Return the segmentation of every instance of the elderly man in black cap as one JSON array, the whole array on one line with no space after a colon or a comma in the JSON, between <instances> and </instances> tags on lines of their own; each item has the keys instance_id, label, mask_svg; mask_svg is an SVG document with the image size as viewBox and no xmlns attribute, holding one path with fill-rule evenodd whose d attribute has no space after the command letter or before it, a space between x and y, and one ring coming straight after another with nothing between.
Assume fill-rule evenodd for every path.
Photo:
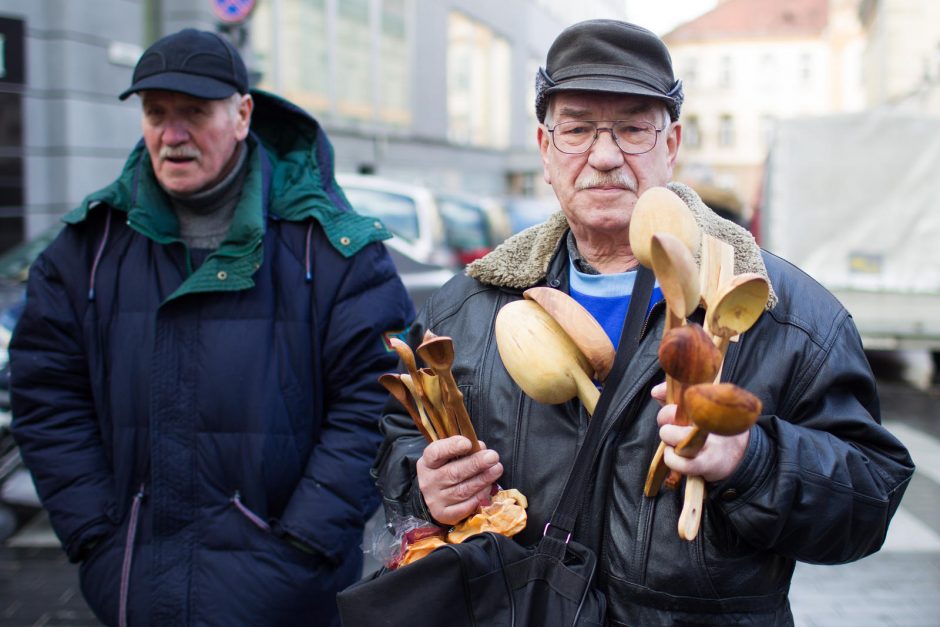
<instances>
[{"instance_id":1,"label":"elderly man in black cap","mask_svg":"<svg viewBox=\"0 0 940 627\"><path fill-rule=\"evenodd\" d=\"M381 241L391 236L380 222L353 213L333 178L332 148L318 123L289 102L249 88L246 67L232 43L215 33L188 29L162 38L145 51L134 71L132 85L120 97L141 96L143 137L114 183L94 193L65 217L66 228L31 268L26 307L11 345L13 430L54 528L71 561L80 562L81 591L100 620L107 625L337 625L335 593L361 576L361 531L380 499L368 472L381 439L377 425L385 395L376 378L395 366L387 337L406 328L413 317L413 306Z\"/></svg>"},{"instance_id":2,"label":"elderly man in black cap","mask_svg":"<svg viewBox=\"0 0 940 627\"><path fill-rule=\"evenodd\" d=\"M722 624L787 625L793 622L787 595L795 560L840 564L878 551L914 467L905 448L881 426L876 386L850 316L829 293L785 261L761 251L747 232L711 212L689 187L670 182L681 140L682 88L663 42L648 30L619 21L599 20L576 24L559 34L536 78L538 137L545 177L560 201L561 212L511 239L443 287L425 306L410 334L417 344L426 330L453 337L457 352L454 370L484 449L470 455L470 442L459 435L426 445L403 412L389 412L382 423L386 437L375 471L392 521L415 515L447 528L488 502L495 484L518 489L528 497L528 526L516 538L532 544L544 533L566 534L594 548L601 562L596 583L606 595L608 625ZM675 405L664 404L665 388L657 354L666 314L661 292L650 287L650 272L639 268L628 235L636 199L651 187L667 186L689 206L701 229L734 245L736 268L765 275L773 287L757 323L727 350L722 376L756 395L764 406L755 426L736 436L709 435L699 455L688 460L673 451L691 428L674 425ZM598 468L575 528L558 530L545 525L557 501L589 419L577 399L557 405L540 404L526 397L510 378L491 339L496 313L532 286L545 286L569 293L597 318L615 343L623 370L605 380L600 404L609 402ZM677 522L683 503L682 490L661 490L654 498L643 495L647 469L662 439L668 468L706 480L707 494L700 531L691 543L678 537ZM625 321L637 317L639 337L620 333Z\"/></svg>"}]
</instances>

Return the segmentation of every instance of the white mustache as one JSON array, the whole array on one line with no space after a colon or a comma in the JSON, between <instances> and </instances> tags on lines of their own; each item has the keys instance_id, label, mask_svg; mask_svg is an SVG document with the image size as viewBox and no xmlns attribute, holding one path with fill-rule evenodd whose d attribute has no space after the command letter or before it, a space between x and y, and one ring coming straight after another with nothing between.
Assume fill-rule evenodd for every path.
<instances>
[{"instance_id":1,"label":"white mustache","mask_svg":"<svg viewBox=\"0 0 940 627\"><path fill-rule=\"evenodd\" d=\"M632 191L636 191L632 182L627 179L623 173L619 172L594 172L588 179L576 182L576 190L579 191L599 187L619 187L626 190Z\"/></svg>"},{"instance_id":2,"label":"white mustache","mask_svg":"<svg viewBox=\"0 0 940 627\"><path fill-rule=\"evenodd\" d=\"M159 153L159 158L161 161L171 158L193 158L198 160L201 159L201 151L196 147L188 145L183 145L179 146L162 146Z\"/></svg>"}]
</instances>

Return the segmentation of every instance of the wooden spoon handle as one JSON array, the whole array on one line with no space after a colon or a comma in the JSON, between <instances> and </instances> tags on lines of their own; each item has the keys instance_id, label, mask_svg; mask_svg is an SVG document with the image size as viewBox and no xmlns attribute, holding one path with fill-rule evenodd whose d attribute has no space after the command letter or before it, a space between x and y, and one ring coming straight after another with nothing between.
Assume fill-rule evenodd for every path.
<instances>
[{"instance_id":1,"label":"wooden spoon handle","mask_svg":"<svg viewBox=\"0 0 940 627\"><path fill-rule=\"evenodd\" d=\"M688 476L686 480L683 506L678 523L678 533L681 539L688 541L694 540L699 530L701 522L705 489L704 478L696 476Z\"/></svg>"},{"instance_id":2,"label":"wooden spoon handle","mask_svg":"<svg viewBox=\"0 0 940 627\"><path fill-rule=\"evenodd\" d=\"M446 402L451 415L455 420L459 433L471 441L471 454L480 450L480 446L471 420L464 404L464 398L452 376L444 377Z\"/></svg>"},{"instance_id":3,"label":"wooden spoon handle","mask_svg":"<svg viewBox=\"0 0 940 627\"><path fill-rule=\"evenodd\" d=\"M704 445L709 434L707 430L701 429L697 426L693 426L691 432L675 448L676 453L682 457L691 458L695 457Z\"/></svg>"},{"instance_id":4,"label":"wooden spoon handle","mask_svg":"<svg viewBox=\"0 0 940 627\"><path fill-rule=\"evenodd\" d=\"M644 495L648 497L653 497L657 495L666 477L670 470L663 460L666 444L661 440L649 467L644 488Z\"/></svg>"}]
</instances>

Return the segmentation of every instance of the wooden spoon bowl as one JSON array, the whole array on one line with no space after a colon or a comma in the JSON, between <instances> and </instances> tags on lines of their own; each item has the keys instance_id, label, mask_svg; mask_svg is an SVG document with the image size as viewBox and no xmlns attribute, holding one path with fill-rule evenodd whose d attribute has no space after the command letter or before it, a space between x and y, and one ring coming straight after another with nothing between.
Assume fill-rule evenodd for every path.
<instances>
[{"instance_id":1,"label":"wooden spoon bowl","mask_svg":"<svg viewBox=\"0 0 940 627\"><path fill-rule=\"evenodd\" d=\"M630 218L629 235L630 246L636 259L645 267L652 268L651 240L653 236L659 233L669 233L677 237L694 256L700 247L701 233L691 211L678 195L664 187L654 187L644 191L637 200Z\"/></svg>"},{"instance_id":2,"label":"wooden spoon bowl","mask_svg":"<svg viewBox=\"0 0 940 627\"><path fill-rule=\"evenodd\" d=\"M718 337L725 344L733 337L750 329L764 311L769 293L769 283L762 275L754 273L744 273L735 276L719 289L707 314L707 326L710 333Z\"/></svg>"},{"instance_id":3,"label":"wooden spoon bowl","mask_svg":"<svg viewBox=\"0 0 940 627\"><path fill-rule=\"evenodd\" d=\"M574 299L560 290L547 287L534 287L526 290L523 294L525 298L537 302L560 326L587 359L594 371L594 377L599 381L604 381L609 373L615 359L615 350L613 344L604 329L590 313Z\"/></svg>"},{"instance_id":4,"label":"wooden spoon bowl","mask_svg":"<svg viewBox=\"0 0 940 627\"><path fill-rule=\"evenodd\" d=\"M512 378L525 394L538 402L550 404L562 403L579 396L589 413L593 413L599 393L590 378L593 368L568 335L548 313L536 302L529 300L518 300L501 307L495 322L495 332L498 350L504 365Z\"/></svg>"}]
</instances>

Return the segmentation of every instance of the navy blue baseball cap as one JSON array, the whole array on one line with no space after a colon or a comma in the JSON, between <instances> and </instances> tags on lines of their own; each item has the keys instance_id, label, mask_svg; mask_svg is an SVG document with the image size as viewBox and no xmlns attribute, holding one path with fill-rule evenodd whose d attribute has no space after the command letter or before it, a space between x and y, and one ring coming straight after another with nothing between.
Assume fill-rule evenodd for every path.
<instances>
[{"instance_id":1,"label":"navy blue baseball cap","mask_svg":"<svg viewBox=\"0 0 940 627\"><path fill-rule=\"evenodd\" d=\"M239 53L232 43L217 33L188 28L160 39L144 51L133 72L132 85L118 97L123 100L135 93L147 90L163 90L183 93L199 98L213 100L226 98L237 92L243 94L249 91L249 83L246 67Z\"/></svg>"}]
</instances>

